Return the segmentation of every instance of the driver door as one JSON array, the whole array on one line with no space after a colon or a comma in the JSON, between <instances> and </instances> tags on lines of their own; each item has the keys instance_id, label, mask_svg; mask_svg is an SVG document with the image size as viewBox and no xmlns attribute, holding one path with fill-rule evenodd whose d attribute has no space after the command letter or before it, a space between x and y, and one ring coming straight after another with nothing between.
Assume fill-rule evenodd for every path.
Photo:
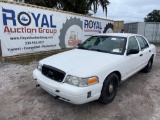
<instances>
[{"instance_id":1,"label":"driver door","mask_svg":"<svg viewBox=\"0 0 160 120\"><path fill-rule=\"evenodd\" d=\"M127 70L126 68L126 74L128 77L132 75L140 69L140 61L141 61L140 57L140 53L136 54L132 54L128 55L126 53L126 66ZM128 42L127 53L131 50L129 49L135 49L139 51L139 46L137 40L134 36L133 36L129 38Z\"/></svg>"}]
</instances>

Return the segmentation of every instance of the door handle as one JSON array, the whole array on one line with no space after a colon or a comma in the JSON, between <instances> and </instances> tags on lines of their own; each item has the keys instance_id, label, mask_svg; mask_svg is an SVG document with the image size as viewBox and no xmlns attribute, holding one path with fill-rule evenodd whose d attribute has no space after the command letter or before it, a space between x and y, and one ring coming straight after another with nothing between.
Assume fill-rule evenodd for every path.
<instances>
[{"instance_id":1,"label":"door handle","mask_svg":"<svg viewBox=\"0 0 160 120\"><path fill-rule=\"evenodd\" d=\"M144 56L142 55L144 54L140 54L140 57Z\"/></svg>"}]
</instances>

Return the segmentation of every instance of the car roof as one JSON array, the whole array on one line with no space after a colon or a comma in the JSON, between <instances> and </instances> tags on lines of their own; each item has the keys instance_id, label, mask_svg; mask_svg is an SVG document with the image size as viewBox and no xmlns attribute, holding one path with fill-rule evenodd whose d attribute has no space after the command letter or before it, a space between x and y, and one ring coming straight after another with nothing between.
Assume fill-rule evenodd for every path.
<instances>
[{"instance_id":1,"label":"car roof","mask_svg":"<svg viewBox=\"0 0 160 120\"><path fill-rule=\"evenodd\" d=\"M141 36L137 34L127 33L104 33L100 34L92 35L94 36L114 36L119 37L117 36L121 37L125 37L136 36Z\"/></svg>"}]
</instances>

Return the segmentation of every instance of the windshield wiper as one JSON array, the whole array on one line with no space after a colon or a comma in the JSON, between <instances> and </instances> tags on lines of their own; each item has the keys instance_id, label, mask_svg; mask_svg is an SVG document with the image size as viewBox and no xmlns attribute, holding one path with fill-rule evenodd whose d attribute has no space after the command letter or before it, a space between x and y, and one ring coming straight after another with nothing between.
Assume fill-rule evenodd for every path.
<instances>
[{"instance_id":1,"label":"windshield wiper","mask_svg":"<svg viewBox=\"0 0 160 120\"><path fill-rule=\"evenodd\" d=\"M99 49L89 49L91 50L101 52L108 53L110 52Z\"/></svg>"},{"instance_id":2,"label":"windshield wiper","mask_svg":"<svg viewBox=\"0 0 160 120\"><path fill-rule=\"evenodd\" d=\"M88 48L82 47L78 47L78 49L91 50Z\"/></svg>"},{"instance_id":3,"label":"windshield wiper","mask_svg":"<svg viewBox=\"0 0 160 120\"><path fill-rule=\"evenodd\" d=\"M109 53L109 51L105 51L100 49L94 49L82 47L78 47L78 49L91 50L100 52Z\"/></svg>"}]
</instances>

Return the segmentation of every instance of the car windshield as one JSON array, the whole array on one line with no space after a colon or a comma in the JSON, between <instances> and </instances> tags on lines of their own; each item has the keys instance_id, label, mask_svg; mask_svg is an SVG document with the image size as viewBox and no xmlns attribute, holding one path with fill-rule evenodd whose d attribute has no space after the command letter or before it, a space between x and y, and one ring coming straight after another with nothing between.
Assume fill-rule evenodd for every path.
<instances>
[{"instance_id":1,"label":"car windshield","mask_svg":"<svg viewBox=\"0 0 160 120\"><path fill-rule=\"evenodd\" d=\"M124 54L126 42L127 38L126 37L122 37L108 36L93 36L89 38L78 47L78 49L93 50L93 51L104 52L114 54L120 54L120 55Z\"/></svg>"}]
</instances>

